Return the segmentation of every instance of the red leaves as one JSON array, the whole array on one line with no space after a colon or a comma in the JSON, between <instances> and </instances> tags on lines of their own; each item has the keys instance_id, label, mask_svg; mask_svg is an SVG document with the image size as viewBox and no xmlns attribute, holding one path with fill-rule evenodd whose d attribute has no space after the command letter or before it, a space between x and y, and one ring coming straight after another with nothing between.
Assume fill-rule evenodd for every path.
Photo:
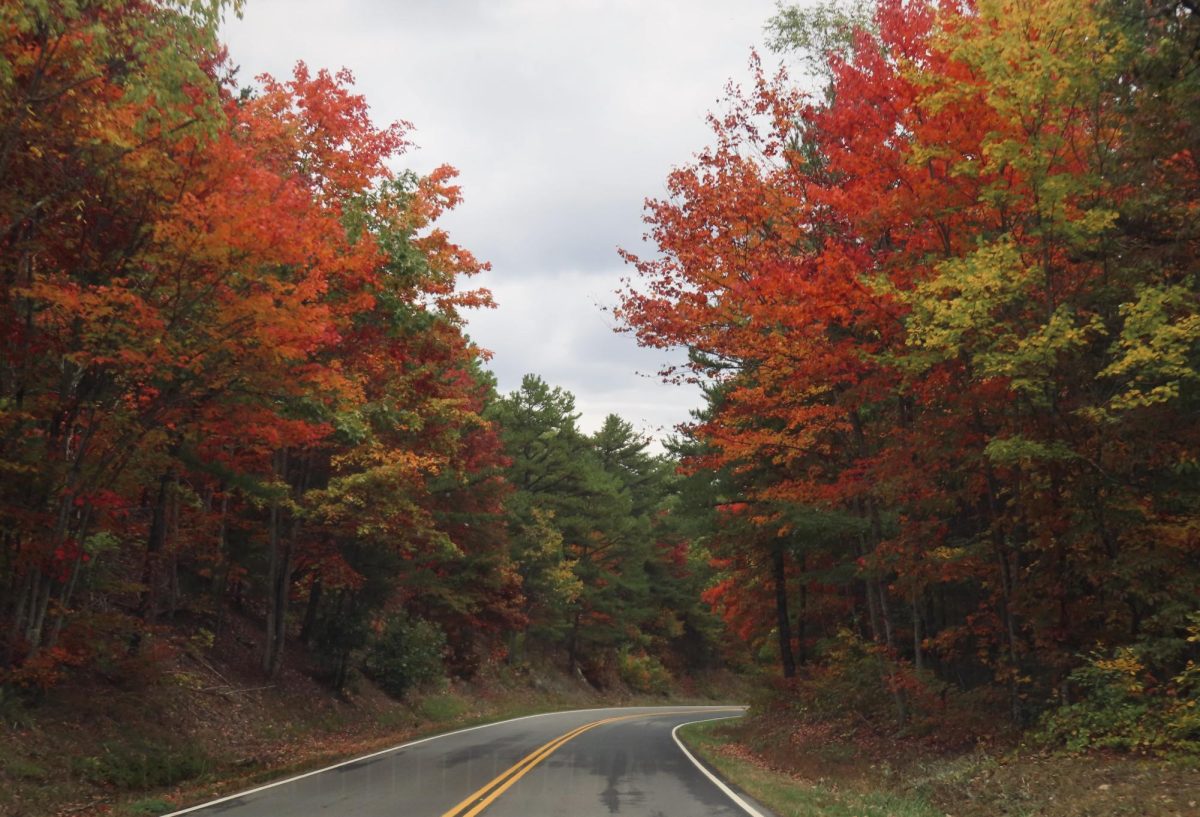
<instances>
[{"instance_id":1,"label":"red leaves","mask_svg":"<svg viewBox=\"0 0 1200 817\"><path fill-rule=\"evenodd\" d=\"M63 12L53 25L22 24L0 46L0 61L13 68L0 119L0 142L24 147L1 156L0 237L6 258L0 292L0 464L5 583L30 596L5 608L5 627L36 652L88 618L71 608L94 560L130 574L133 581L87 589L94 603L137 610L140 626L151 627L167 566L189 565L240 593L248 564L267 562L252 551L279 543L279 520L287 519L288 548L331 588L359 589L367 579L347 554L382 543L414 559L498 546L482 534L439 522L440 503L496 515L504 489L488 476L498 466L499 444L479 415L486 391L475 369L481 352L464 338L457 310L492 304L484 290L458 291L458 279L486 267L435 225L462 198L449 165L423 178L395 174L390 166L409 145L407 122L377 128L349 72L310 71L302 62L286 81L262 76L257 92L239 95L215 76L223 67L195 17L137 5ZM438 479L465 486L479 475L475 490L442 497ZM351 483L337 500L321 494L337 478ZM130 76L111 76L112 66L129 64Z\"/></svg>"},{"instance_id":2,"label":"red leaves","mask_svg":"<svg viewBox=\"0 0 1200 817\"><path fill-rule=\"evenodd\" d=\"M1145 30L1095 4L935 4L882 0L872 27L827 61L829 89L823 100L804 100L784 76L765 79L756 63L754 89L730 92L726 113L712 116L715 144L668 177L669 198L646 202L646 220L661 257L624 256L638 274L624 289L618 316L643 345L692 351L689 376L711 387L706 415L688 429L698 444L684 468L727 481L717 517L729 577L706 596L742 631L764 637L785 613L762 600L766 548L785 547L788 560L834 559L841 586L835 600L804 579L807 604L851 605L859 630L898 644L919 664L923 649L967 650L950 632L967 620L979 654L1000 681L1016 683L1027 650L1049 652L1041 669L1052 676L1071 662L1068 640L1129 639L1149 614L1175 604L1149 597L1131 577L1153 572L1164 581L1180 564L1145 527L1178 522L1161 487L1176 484L1174 444L1153 423L1166 421L1192 442L1197 434L1187 400L1163 402L1141 419L1112 414L1113 357L1132 331L1125 317L1184 276L1193 319L1195 239L1162 222L1154 237L1180 254L1167 261L1145 232L1163 206L1146 191L1171 189L1176 213L1195 211L1196 185L1168 123L1185 116L1175 79L1153 91L1133 90L1130 77L1154 75L1126 38L1154 43L1168 34L1153 22ZM841 530L792 524L804 512L848 520ZM1179 329L1182 312L1160 317L1161 339ZM1152 369L1165 350L1146 342L1137 351ZM953 608L933 613L934 595Z\"/></svg>"}]
</instances>

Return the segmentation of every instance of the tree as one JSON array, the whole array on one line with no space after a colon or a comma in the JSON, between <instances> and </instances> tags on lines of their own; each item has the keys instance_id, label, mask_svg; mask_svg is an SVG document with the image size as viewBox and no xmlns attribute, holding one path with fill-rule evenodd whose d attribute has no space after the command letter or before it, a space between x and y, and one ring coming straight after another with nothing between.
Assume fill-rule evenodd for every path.
<instances>
[{"instance_id":1,"label":"tree","mask_svg":"<svg viewBox=\"0 0 1200 817\"><path fill-rule=\"evenodd\" d=\"M1183 440L1194 435L1195 282L1176 262L1192 253L1192 235L1154 217L1159 169L1190 155L1180 142L1147 140L1146 123L1163 121L1163 99L1182 100L1194 91L1177 47L1137 48L1151 30L1165 42L1186 42L1196 22L1186 7L1147 17L1096 4L912 4L879 2L869 25L843 15L787 9L773 22L778 46L807 48L829 85L816 101L800 95L784 74L768 79L757 67L754 91L732 95L727 113L712 118L716 144L668 178L669 198L647 204L647 221L663 255L650 260L627 255L640 279L624 291L620 317L646 346L686 346L692 353L689 375L721 391L693 432L700 447L690 467L738 480L737 513L792 540L774 559L777 590L787 584L786 553L809 558L799 532L818 540L822 571L855 595L851 610L892 664L885 683L894 694L904 673L930 671L962 685L986 677L1007 689L1012 716L1021 721L1054 691L1090 645L1148 638L1146 621L1168 621L1174 651L1190 602L1160 568L1183 564L1157 547L1148 531L1171 528L1195 506L1179 492L1177 446L1143 423L1152 416ZM766 630L769 606L736 597L737 581L726 581L710 597ZM726 571L748 571L765 545L747 535L724 564ZM797 591L788 586L773 609L785 673L790 641L782 604ZM1164 187L1180 206L1194 193L1190 169ZM1142 242L1152 233L1173 253L1171 262ZM910 702L896 694L895 714L904 721ZM1172 588L1152 598L1143 590L1154 582Z\"/></svg>"}]
</instances>

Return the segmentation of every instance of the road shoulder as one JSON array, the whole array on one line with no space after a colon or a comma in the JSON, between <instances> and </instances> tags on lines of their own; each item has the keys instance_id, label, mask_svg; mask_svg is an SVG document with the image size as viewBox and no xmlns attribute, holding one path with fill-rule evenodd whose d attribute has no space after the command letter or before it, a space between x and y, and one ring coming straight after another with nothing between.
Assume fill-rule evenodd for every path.
<instances>
[{"instance_id":1,"label":"road shoulder","mask_svg":"<svg viewBox=\"0 0 1200 817\"><path fill-rule=\"evenodd\" d=\"M760 804L765 817L772 812L779 817L819 814L825 817L940 817L941 813L924 801L915 797L880 791L864 793L842 789L823 780L807 780L770 767L735 741L723 720L710 720L682 726L676 733L691 754L751 803Z\"/></svg>"}]
</instances>

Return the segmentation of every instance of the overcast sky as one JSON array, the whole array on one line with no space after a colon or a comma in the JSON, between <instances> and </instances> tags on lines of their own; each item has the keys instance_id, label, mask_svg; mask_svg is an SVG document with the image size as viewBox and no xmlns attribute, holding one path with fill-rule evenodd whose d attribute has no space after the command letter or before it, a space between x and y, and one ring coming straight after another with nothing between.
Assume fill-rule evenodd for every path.
<instances>
[{"instance_id":1,"label":"overcast sky","mask_svg":"<svg viewBox=\"0 0 1200 817\"><path fill-rule=\"evenodd\" d=\"M693 388L661 384L655 374L669 358L665 352L639 349L631 336L615 334L601 305L613 305L620 278L632 273L617 256L617 246L648 254L641 242L643 199L663 195L666 174L710 141L704 114L717 108L726 81L747 82L750 49L763 43L763 26L775 9L774 0L248 0L243 19L229 19L223 33L244 84L262 71L285 77L298 59L315 68L350 68L379 125L400 119L413 123L418 149L406 155L404 165L423 172L446 162L458 168L466 201L443 222L455 240L494 267L475 281L493 291L500 307L471 316L469 334L495 355L491 364L503 392L516 388L527 371L575 393L584 430L594 430L608 413L616 413L657 438L685 419L700 400Z\"/></svg>"}]
</instances>

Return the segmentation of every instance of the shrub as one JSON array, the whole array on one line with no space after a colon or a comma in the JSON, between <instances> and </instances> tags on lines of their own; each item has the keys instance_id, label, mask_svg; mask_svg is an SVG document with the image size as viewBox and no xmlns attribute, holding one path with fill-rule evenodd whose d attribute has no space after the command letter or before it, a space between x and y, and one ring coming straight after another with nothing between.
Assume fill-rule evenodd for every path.
<instances>
[{"instance_id":1,"label":"shrub","mask_svg":"<svg viewBox=\"0 0 1200 817\"><path fill-rule=\"evenodd\" d=\"M1061 706L1043 716L1036 738L1046 744L1064 747L1070 751L1081 751L1091 748L1107 748L1125 751L1148 749L1161 738L1160 723L1150 723L1156 720L1146 688L1145 669L1132 648L1122 647L1112 656L1096 653L1089 656L1087 663L1070 674L1069 683L1083 695L1081 701Z\"/></svg>"},{"instance_id":2,"label":"shrub","mask_svg":"<svg viewBox=\"0 0 1200 817\"><path fill-rule=\"evenodd\" d=\"M670 692L672 677L669 672L658 659L644 652L633 652L624 648L618 655L617 666L618 676L628 687L639 692L665 695Z\"/></svg>"},{"instance_id":3,"label":"shrub","mask_svg":"<svg viewBox=\"0 0 1200 817\"><path fill-rule=\"evenodd\" d=\"M1125 646L1110 652L1094 652L1087 657L1087 662L1069 675L1069 685L1080 694L1080 699L1045 713L1034 736L1040 743L1074 752L1102 749L1141 753L1200 753L1200 667L1191 660L1165 684L1157 681L1137 647ZM1200 619L1194 619L1189 631L1188 642L1200 642Z\"/></svg>"},{"instance_id":4,"label":"shrub","mask_svg":"<svg viewBox=\"0 0 1200 817\"><path fill-rule=\"evenodd\" d=\"M101 754L89 757L77 758L72 763L74 772L87 780L125 790L134 790L170 786L196 777L206 772L211 764L210 758L199 748L193 745L170 746L136 738L125 742L105 744Z\"/></svg>"},{"instance_id":5,"label":"shrub","mask_svg":"<svg viewBox=\"0 0 1200 817\"><path fill-rule=\"evenodd\" d=\"M880 646L863 640L848 629L841 629L835 636L819 645L821 661L802 670L794 685L795 702L808 720L840 720L848 715L871 724L881 724L895 717L894 696L889 683L895 671Z\"/></svg>"},{"instance_id":6,"label":"shrub","mask_svg":"<svg viewBox=\"0 0 1200 817\"><path fill-rule=\"evenodd\" d=\"M796 677L780 691L788 701L791 714L806 723L838 725L846 733L864 730L881 733L901 730L908 735L925 737L945 745L969 744L975 740L974 718L965 717L970 711L960 703L961 694L955 694L929 672L917 671L909 662L892 658L886 647L863 639L851 630L844 628L818 645L819 661L801 667Z\"/></svg>"},{"instance_id":7,"label":"shrub","mask_svg":"<svg viewBox=\"0 0 1200 817\"><path fill-rule=\"evenodd\" d=\"M370 642L364 662L364 672L391 696L401 697L413 688L444 679L445 672L443 659L446 647L445 634L435 624L422 620L411 620L403 616L397 616L388 620L381 631Z\"/></svg>"}]
</instances>

